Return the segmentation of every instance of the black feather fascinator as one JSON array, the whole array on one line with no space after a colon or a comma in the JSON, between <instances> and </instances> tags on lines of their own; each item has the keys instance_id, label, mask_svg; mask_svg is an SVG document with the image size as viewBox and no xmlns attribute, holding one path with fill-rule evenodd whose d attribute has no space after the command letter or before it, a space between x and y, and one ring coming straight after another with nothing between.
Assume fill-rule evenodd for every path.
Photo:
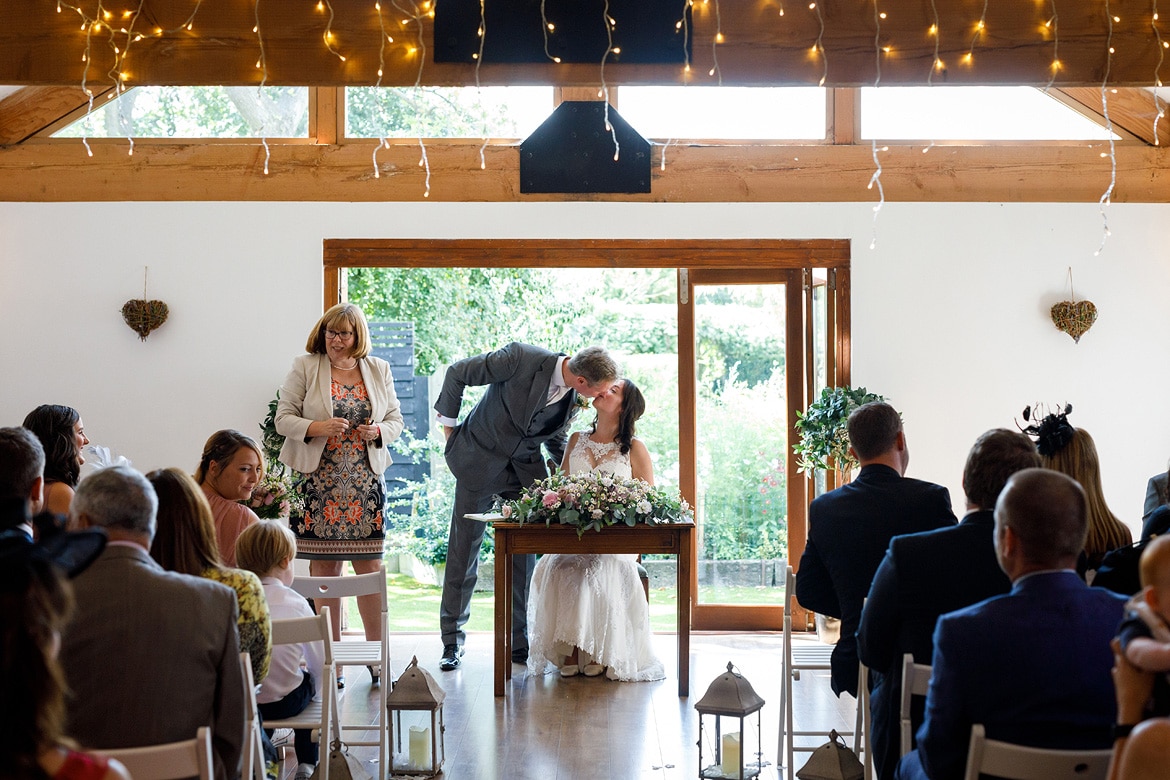
<instances>
[{"instance_id":1,"label":"black feather fascinator","mask_svg":"<svg viewBox=\"0 0 1170 780\"><path fill-rule=\"evenodd\" d=\"M1035 439L1039 453L1045 457L1050 457L1063 448L1072 440L1075 430L1066 418L1072 411L1072 404L1066 404L1059 412L1049 412L1041 417L1043 410L1039 403L1030 407L1025 407L1022 414L1024 421L1030 423L1026 426L1016 425L1023 433Z\"/></svg>"}]
</instances>

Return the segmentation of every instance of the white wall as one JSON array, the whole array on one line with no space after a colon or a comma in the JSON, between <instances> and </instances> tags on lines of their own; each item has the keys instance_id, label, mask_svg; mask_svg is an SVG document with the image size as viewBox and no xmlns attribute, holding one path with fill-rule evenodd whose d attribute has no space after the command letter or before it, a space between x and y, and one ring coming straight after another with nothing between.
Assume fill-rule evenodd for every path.
<instances>
[{"instance_id":1,"label":"white wall","mask_svg":"<svg viewBox=\"0 0 1170 780\"><path fill-rule=\"evenodd\" d=\"M973 439L988 427L1012 426L1026 403L1074 404L1073 423L1094 433L1101 454L1107 500L1136 531L1147 476L1164 469L1170 452L1170 411L1150 389L1170 384L1170 366L1162 346L1170 336L1169 284L1170 205L1112 205L1107 212L1112 235L1098 257L1103 228L1096 204L887 204L878 216L872 251L872 204L447 204L186 203L4 204L0 204L0 363L7 374L0 400L0 424L17 424L39 402L67 403L81 410L90 436L147 469L171 464L193 469L206 435L228 425L255 434L271 397L321 309L321 241L326 238L847 238L853 241L853 380L890 398L903 413L913 457L909 474L948 485L962 513L961 467ZM1078 344L1053 328L1047 313L1052 303L1067 297L1067 268L1072 265L1077 299L1090 298L1100 309L1099 323ZM150 266L148 294L170 304L170 320L144 343L120 321L121 304L142 294L143 266Z\"/></svg>"}]
</instances>

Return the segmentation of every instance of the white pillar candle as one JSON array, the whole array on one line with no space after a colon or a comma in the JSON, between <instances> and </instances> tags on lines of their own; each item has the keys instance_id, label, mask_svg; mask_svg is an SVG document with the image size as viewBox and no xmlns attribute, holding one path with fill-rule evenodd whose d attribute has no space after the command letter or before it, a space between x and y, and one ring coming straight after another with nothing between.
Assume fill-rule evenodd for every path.
<instances>
[{"instance_id":1,"label":"white pillar candle","mask_svg":"<svg viewBox=\"0 0 1170 780\"><path fill-rule=\"evenodd\" d=\"M740 756L741 752L740 733L734 732L722 735L721 772L724 776L738 778L740 774Z\"/></svg>"},{"instance_id":2,"label":"white pillar candle","mask_svg":"<svg viewBox=\"0 0 1170 780\"><path fill-rule=\"evenodd\" d=\"M430 731L429 727L411 726L409 730L409 758L412 768L424 769L430 766L429 756L430 752Z\"/></svg>"}]
</instances>

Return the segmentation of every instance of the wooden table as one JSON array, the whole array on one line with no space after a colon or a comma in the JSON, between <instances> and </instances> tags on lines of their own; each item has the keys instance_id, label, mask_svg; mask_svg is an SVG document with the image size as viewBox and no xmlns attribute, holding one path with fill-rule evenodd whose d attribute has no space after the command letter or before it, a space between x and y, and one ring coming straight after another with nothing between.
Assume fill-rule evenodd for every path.
<instances>
[{"instance_id":1,"label":"wooden table","mask_svg":"<svg viewBox=\"0 0 1170 780\"><path fill-rule=\"evenodd\" d=\"M690 587L694 524L688 523L662 525L612 526L599 531L588 531L579 539L576 528L570 526L514 523L495 521L493 525L495 532L495 696L504 696L506 683L512 676L511 650L513 555L556 553L583 554L664 554L677 556L677 605L678 691L681 698L689 695L689 639L691 612L691 594Z\"/></svg>"}]
</instances>

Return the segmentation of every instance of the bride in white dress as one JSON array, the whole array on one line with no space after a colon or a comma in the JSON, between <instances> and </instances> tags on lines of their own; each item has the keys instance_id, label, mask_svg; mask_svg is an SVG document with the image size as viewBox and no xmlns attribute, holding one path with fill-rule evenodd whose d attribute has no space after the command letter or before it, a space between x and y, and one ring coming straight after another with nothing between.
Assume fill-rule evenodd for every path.
<instances>
[{"instance_id":1,"label":"bride in white dress","mask_svg":"<svg viewBox=\"0 0 1170 780\"><path fill-rule=\"evenodd\" d=\"M536 675L559 670L562 676L606 674L609 679L627 681L657 680L665 677L663 665L652 650L647 601L637 572L636 555L556 554L542 556L534 569L528 607L529 644L529 670ZM592 431L573 434L568 443L562 469L568 472L604 472L641 479L653 484L653 470L648 451L641 441L633 437L635 421L644 413L645 399L631 380L623 379L592 401L597 417Z\"/></svg>"}]
</instances>

